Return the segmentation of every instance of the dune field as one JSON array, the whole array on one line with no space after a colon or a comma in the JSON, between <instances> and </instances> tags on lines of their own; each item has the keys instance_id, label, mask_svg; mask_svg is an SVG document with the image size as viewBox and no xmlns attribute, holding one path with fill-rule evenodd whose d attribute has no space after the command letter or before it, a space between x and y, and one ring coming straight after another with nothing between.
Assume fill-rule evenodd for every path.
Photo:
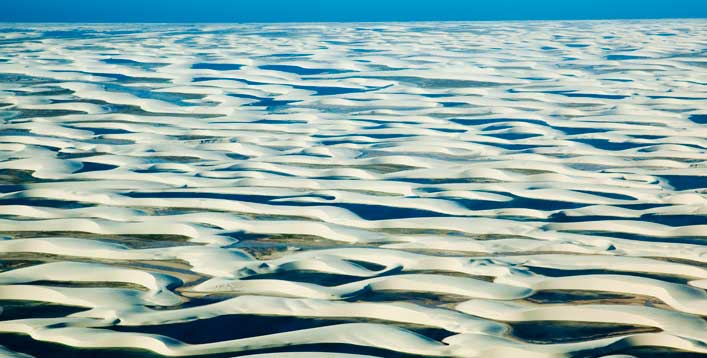
<instances>
[{"instance_id":1,"label":"dune field","mask_svg":"<svg viewBox=\"0 0 707 358\"><path fill-rule=\"evenodd\" d=\"M205 357L295 358L532 357L707 357L707 20L665 20L657 21L593 21L140 25L99 25L5 24L0 27L0 357Z\"/></svg>"}]
</instances>

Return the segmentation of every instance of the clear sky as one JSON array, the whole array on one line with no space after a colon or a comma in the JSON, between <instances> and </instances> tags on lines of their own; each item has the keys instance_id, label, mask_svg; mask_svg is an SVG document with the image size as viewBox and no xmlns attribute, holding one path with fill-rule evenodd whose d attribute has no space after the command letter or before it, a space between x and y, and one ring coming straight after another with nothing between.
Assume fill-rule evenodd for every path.
<instances>
[{"instance_id":1,"label":"clear sky","mask_svg":"<svg viewBox=\"0 0 707 358\"><path fill-rule=\"evenodd\" d=\"M386 21L447 20L518 20L541 19L601 19L652 18L707 18L707 0L450 0L0 0L0 21L7 22L261 22Z\"/></svg>"}]
</instances>

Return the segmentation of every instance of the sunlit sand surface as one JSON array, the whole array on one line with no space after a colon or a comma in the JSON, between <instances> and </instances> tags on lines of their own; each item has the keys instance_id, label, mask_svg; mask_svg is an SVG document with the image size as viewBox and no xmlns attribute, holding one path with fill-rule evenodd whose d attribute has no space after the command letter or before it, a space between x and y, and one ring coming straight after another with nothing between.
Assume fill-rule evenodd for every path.
<instances>
[{"instance_id":1,"label":"sunlit sand surface","mask_svg":"<svg viewBox=\"0 0 707 358\"><path fill-rule=\"evenodd\" d=\"M250 357L254 358L529 357L707 357L707 20L666 20L654 21L212 25L2 25L0 39L0 357Z\"/></svg>"}]
</instances>

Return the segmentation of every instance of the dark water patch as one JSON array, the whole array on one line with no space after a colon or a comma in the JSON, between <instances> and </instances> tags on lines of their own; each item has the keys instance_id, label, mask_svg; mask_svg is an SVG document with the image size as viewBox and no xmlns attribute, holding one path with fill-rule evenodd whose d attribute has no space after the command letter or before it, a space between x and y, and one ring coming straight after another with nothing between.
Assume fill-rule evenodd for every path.
<instances>
[{"instance_id":1,"label":"dark water patch","mask_svg":"<svg viewBox=\"0 0 707 358\"><path fill-rule=\"evenodd\" d=\"M502 130L514 128L514 126L510 124L499 124L495 125L491 125L483 128L482 130L485 131L489 131Z\"/></svg>"},{"instance_id":2,"label":"dark water patch","mask_svg":"<svg viewBox=\"0 0 707 358\"><path fill-rule=\"evenodd\" d=\"M701 215L663 215L647 214L640 217L640 221L646 221L660 224L675 227L695 225L707 225L707 216Z\"/></svg>"},{"instance_id":3,"label":"dark water patch","mask_svg":"<svg viewBox=\"0 0 707 358\"><path fill-rule=\"evenodd\" d=\"M366 277L351 276L347 275L327 273L315 271L309 271L305 270L297 271L290 270L280 272L254 275L241 278L243 280L262 280L266 279L283 280L291 282L296 282L311 283L323 286L332 287L355 282L366 279Z\"/></svg>"},{"instance_id":4,"label":"dark water patch","mask_svg":"<svg viewBox=\"0 0 707 358\"><path fill-rule=\"evenodd\" d=\"M611 352L611 354L632 356L642 358L706 358L707 354L702 353L698 353L675 349L676 348L657 347L659 346L651 347L644 346L640 347L620 348ZM587 352L587 356L592 356L592 352ZM584 357L584 355L579 355L579 356ZM581 352L577 353L581 354Z\"/></svg>"},{"instance_id":5,"label":"dark water patch","mask_svg":"<svg viewBox=\"0 0 707 358\"><path fill-rule=\"evenodd\" d=\"M469 104L465 102L439 102L443 107L448 108L460 107L469 106Z\"/></svg>"},{"instance_id":6,"label":"dark water patch","mask_svg":"<svg viewBox=\"0 0 707 358\"><path fill-rule=\"evenodd\" d=\"M251 34L259 37L268 38L287 38L295 36L292 32L288 31L272 31L270 32L258 32L247 34L243 34L246 35L251 35Z\"/></svg>"},{"instance_id":7,"label":"dark water patch","mask_svg":"<svg viewBox=\"0 0 707 358\"><path fill-rule=\"evenodd\" d=\"M316 92L315 93L314 96L324 96L345 94L354 93L359 93L371 91L371 89L350 88L342 87L316 86L310 86L294 85L293 88Z\"/></svg>"},{"instance_id":8,"label":"dark water patch","mask_svg":"<svg viewBox=\"0 0 707 358\"><path fill-rule=\"evenodd\" d=\"M372 49L354 48L350 49L351 52L362 53L373 53L384 52L384 50Z\"/></svg>"},{"instance_id":9,"label":"dark water patch","mask_svg":"<svg viewBox=\"0 0 707 358\"><path fill-rule=\"evenodd\" d=\"M151 71L157 68L163 67L168 65L168 63L153 63L141 62L127 59L109 58L101 61L107 64L127 66L141 68L141 69Z\"/></svg>"},{"instance_id":10,"label":"dark water patch","mask_svg":"<svg viewBox=\"0 0 707 358\"><path fill-rule=\"evenodd\" d=\"M132 83L171 83L170 79L154 77L137 77L116 73L92 72L85 71L65 70L56 70L52 72L63 73L77 73L81 74L101 77L105 77L125 84Z\"/></svg>"},{"instance_id":11,"label":"dark water patch","mask_svg":"<svg viewBox=\"0 0 707 358\"><path fill-rule=\"evenodd\" d=\"M610 78L605 78L607 79L602 79L608 81L617 82L626 83L633 82L633 80L632 79L628 79Z\"/></svg>"},{"instance_id":12,"label":"dark water patch","mask_svg":"<svg viewBox=\"0 0 707 358\"><path fill-rule=\"evenodd\" d=\"M335 74L349 72L351 71L346 70L331 69L317 68L306 68L297 66L289 65L264 65L259 67L260 69L291 73L299 75L307 75L330 74Z\"/></svg>"},{"instance_id":13,"label":"dark water patch","mask_svg":"<svg viewBox=\"0 0 707 358\"><path fill-rule=\"evenodd\" d=\"M134 144L135 142L131 140L125 139L121 139L107 138L104 136L97 136L91 139L85 139L84 141L85 143L98 144L119 145L127 145Z\"/></svg>"},{"instance_id":14,"label":"dark water patch","mask_svg":"<svg viewBox=\"0 0 707 358\"><path fill-rule=\"evenodd\" d=\"M42 117L57 117L70 115L74 115L87 114L86 112L74 110L69 110L59 109L55 110L51 109L27 109L14 107L6 111L11 114L5 119L10 119L14 120L21 119L33 118Z\"/></svg>"},{"instance_id":15,"label":"dark water patch","mask_svg":"<svg viewBox=\"0 0 707 358\"><path fill-rule=\"evenodd\" d=\"M226 153L226 156L232 159L239 160L247 160L251 158L251 157L248 156L243 154L235 153Z\"/></svg>"},{"instance_id":16,"label":"dark water patch","mask_svg":"<svg viewBox=\"0 0 707 358\"><path fill-rule=\"evenodd\" d=\"M324 344L289 345L283 347L277 348L261 349L248 351L247 354L263 354L263 355L279 352L314 352L337 353L364 355L377 357L394 358L418 358L422 357L418 355L412 356L404 353L368 346L362 346L347 344L324 343ZM229 357L235 357L245 355L246 353L243 353L236 356L232 355Z\"/></svg>"},{"instance_id":17,"label":"dark water patch","mask_svg":"<svg viewBox=\"0 0 707 358\"><path fill-rule=\"evenodd\" d=\"M707 100L707 97L693 97L675 96L655 95L653 96L645 96L651 99L668 99L687 100Z\"/></svg>"},{"instance_id":18,"label":"dark water patch","mask_svg":"<svg viewBox=\"0 0 707 358\"><path fill-rule=\"evenodd\" d=\"M390 126L390 122L388 121L374 119L368 118L350 118L349 121L361 122L367 124L374 123L378 123L385 128L387 128ZM410 125L420 124L419 122L411 121L400 120L396 120L394 123L398 125L403 124L412 124Z\"/></svg>"},{"instance_id":19,"label":"dark water patch","mask_svg":"<svg viewBox=\"0 0 707 358\"><path fill-rule=\"evenodd\" d=\"M94 51L98 52L101 51L110 52L114 50L114 48L104 46L96 45L81 45L79 46L70 46L66 47L66 49L74 51Z\"/></svg>"},{"instance_id":20,"label":"dark water patch","mask_svg":"<svg viewBox=\"0 0 707 358\"><path fill-rule=\"evenodd\" d=\"M536 292L525 299L531 302L541 304L597 304L609 302L634 300L636 296L611 292L599 291L569 290L541 290Z\"/></svg>"},{"instance_id":21,"label":"dark water patch","mask_svg":"<svg viewBox=\"0 0 707 358\"><path fill-rule=\"evenodd\" d=\"M430 292L418 292L396 291L381 291L365 290L354 296L345 298L344 301L353 302L403 302L416 304L431 307L435 307L443 305L463 302L469 300L469 297L465 296L449 294L450 295Z\"/></svg>"},{"instance_id":22,"label":"dark water patch","mask_svg":"<svg viewBox=\"0 0 707 358\"><path fill-rule=\"evenodd\" d=\"M544 211L550 211L571 209L575 209L590 205L585 203L541 199L527 198L513 195L509 193L496 192L496 194L513 197L510 201L496 201L478 200L453 197L439 197L437 198L453 201L462 205L470 210L488 210L506 208L526 208Z\"/></svg>"},{"instance_id":23,"label":"dark water patch","mask_svg":"<svg viewBox=\"0 0 707 358\"><path fill-rule=\"evenodd\" d=\"M136 173L170 173L183 174L189 172L184 170L174 169L157 168L153 166L150 167L146 169L140 169L132 170ZM172 215L172 214L168 214L163 212L162 215ZM174 214L177 215L176 211Z\"/></svg>"},{"instance_id":24,"label":"dark water patch","mask_svg":"<svg viewBox=\"0 0 707 358\"><path fill-rule=\"evenodd\" d=\"M662 331L656 327L608 323L563 321L526 321L524 322L508 322L511 327L512 336L534 344L552 344L578 342L626 335L639 333L656 332Z\"/></svg>"},{"instance_id":25,"label":"dark water patch","mask_svg":"<svg viewBox=\"0 0 707 358\"><path fill-rule=\"evenodd\" d=\"M274 98L266 97L260 97L251 95L243 94L228 94L228 96L239 98L250 99L256 100L254 102L243 105L246 106L259 106L268 107L265 109L269 110L273 109L277 107L281 107L286 106L292 103L301 102L298 100L278 100Z\"/></svg>"},{"instance_id":26,"label":"dark water patch","mask_svg":"<svg viewBox=\"0 0 707 358\"><path fill-rule=\"evenodd\" d=\"M107 164L91 162L81 162L82 164L82 168L74 172L74 174L89 172L111 170L116 168L119 166L115 165Z\"/></svg>"},{"instance_id":27,"label":"dark water patch","mask_svg":"<svg viewBox=\"0 0 707 358\"><path fill-rule=\"evenodd\" d=\"M309 318L289 316L265 316L241 314L225 315L216 317L185 322L156 325L132 326L113 326L113 330L123 332L136 332L163 335L191 344L200 344L253 337L336 325L357 322L357 320L342 318L338 319L326 318ZM442 329L422 328L417 333L426 336L431 339L437 338L442 339L453 334ZM288 352L291 346L287 345ZM427 336L426 333L433 337Z\"/></svg>"},{"instance_id":28,"label":"dark water patch","mask_svg":"<svg viewBox=\"0 0 707 358\"><path fill-rule=\"evenodd\" d=\"M248 85L269 85L267 84L269 83L252 81L240 78L220 77L194 77L191 82L197 82L212 81L216 80L233 81L244 83Z\"/></svg>"},{"instance_id":29,"label":"dark water patch","mask_svg":"<svg viewBox=\"0 0 707 358\"><path fill-rule=\"evenodd\" d=\"M126 86L110 83L105 83L101 85L109 92L119 92L128 93L140 98L153 99L162 101L181 106L195 106L196 104L188 102L185 102L186 100L203 99L204 95L179 93L163 92L157 92L152 89Z\"/></svg>"},{"instance_id":30,"label":"dark water patch","mask_svg":"<svg viewBox=\"0 0 707 358\"><path fill-rule=\"evenodd\" d=\"M162 113L148 112L137 106L133 105L115 104L100 100L90 99L69 99L67 100L51 100L52 103L88 103L102 106L102 109L111 113L119 113L132 114L146 116L158 116L156 115L165 116L182 117L186 115L182 113ZM201 116L198 114L188 114L192 118ZM93 123L102 124L101 122L89 122ZM126 122L124 123L132 124L132 122ZM118 120L113 122L119 122ZM87 122L81 122L84 123L89 123Z\"/></svg>"},{"instance_id":31,"label":"dark water patch","mask_svg":"<svg viewBox=\"0 0 707 358\"><path fill-rule=\"evenodd\" d=\"M601 196L608 198L620 200L637 200L634 197L627 195L609 192L590 191L588 190L573 190L573 191L586 194Z\"/></svg>"},{"instance_id":32,"label":"dark water patch","mask_svg":"<svg viewBox=\"0 0 707 358\"><path fill-rule=\"evenodd\" d=\"M431 98L440 98L453 96L449 94L431 93L427 93L429 94L419 94L419 96Z\"/></svg>"},{"instance_id":33,"label":"dark water patch","mask_svg":"<svg viewBox=\"0 0 707 358\"><path fill-rule=\"evenodd\" d=\"M352 260L348 259L350 260L344 260L346 261L362 267L368 270L373 271L380 271L385 269L388 267L373 262L357 260Z\"/></svg>"},{"instance_id":34,"label":"dark water patch","mask_svg":"<svg viewBox=\"0 0 707 358\"><path fill-rule=\"evenodd\" d=\"M666 138L665 136L657 135L645 135L631 134L630 137L640 139L648 139L653 140Z\"/></svg>"},{"instance_id":35,"label":"dark water patch","mask_svg":"<svg viewBox=\"0 0 707 358\"><path fill-rule=\"evenodd\" d=\"M356 140L343 139L339 140L324 140L320 141L321 144L327 146L333 146L341 144L359 144L363 145L372 143L370 142L372 141L364 140Z\"/></svg>"},{"instance_id":36,"label":"dark water patch","mask_svg":"<svg viewBox=\"0 0 707 358\"><path fill-rule=\"evenodd\" d=\"M219 169L215 170L218 171L245 171L258 173L262 173L271 174L282 177L296 177L294 174L290 174L273 170L255 169L245 169L234 167L233 168ZM243 176L239 178L252 178L248 176L247 176Z\"/></svg>"},{"instance_id":37,"label":"dark water patch","mask_svg":"<svg viewBox=\"0 0 707 358\"><path fill-rule=\"evenodd\" d=\"M199 157L185 156L174 156L158 155L154 155L144 159L149 163L193 163L198 162L203 160Z\"/></svg>"},{"instance_id":38,"label":"dark water patch","mask_svg":"<svg viewBox=\"0 0 707 358\"><path fill-rule=\"evenodd\" d=\"M486 136L502 139L507 140L521 140L535 137L542 136L541 134L529 133L519 133L509 132L507 133L483 134Z\"/></svg>"},{"instance_id":39,"label":"dark water patch","mask_svg":"<svg viewBox=\"0 0 707 358\"><path fill-rule=\"evenodd\" d=\"M592 133L598 133L607 132L611 129L596 128L566 127L562 127L552 126L552 128L562 131L565 135L578 135Z\"/></svg>"},{"instance_id":40,"label":"dark water patch","mask_svg":"<svg viewBox=\"0 0 707 358\"><path fill-rule=\"evenodd\" d=\"M74 29L70 30L54 30L46 31L42 32L41 39L83 39L95 37L99 34L97 31L90 29Z\"/></svg>"},{"instance_id":41,"label":"dark water patch","mask_svg":"<svg viewBox=\"0 0 707 358\"><path fill-rule=\"evenodd\" d=\"M108 281L82 281L78 282L62 281L39 280L31 282L32 285L55 287L74 288L113 288L128 289L142 291L147 291L146 287L136 284L126 282ZM177 287L173 284L167 288L173 289Z\"/></svg>"},{"instance_id":42,"label":"dark water patch","mask_svg":"<svg viewBox=\"0 0 707 358\"><path fill-rule=\"evenodd\" d=\"M0 206L5 205L21 205L28 206L47 207L63 209L70 209L85 208L95 206L92 204L86 203L82 203L74 201L57 200L40 198L26 198L21 197L17 198L0 198Z\"/></svg>"},{"instance_id":43,"label":"dark water patch","mask_svg":"<svg viewBox=\"0 0 707 358\"><path fill-rule=\"evenodd\" d=\"M36 260L27 260L13 252L9 252L4 254L0 254L0 272L5 272L32 266L44 263L44 261ZM0 300L0 320L2 320L3 306L3 300ZM23 300L18 300L19 303L28 302ZM11 300L6 300L5 302L13 301ZM5 240L3 237L1 240Z\"/></svg>"},{"instance_id":44,"label":"dark water patch","mask_svg":"<svg viewBox=\"0 0 707 358\"><path fill-rule=\"evenodd\" d=\"M199 192L128 192L121 195L133 198L200 198L217 199L237 201L243 201L264 204L273 204L268 201L275 199L282 198L280 197L266 195L244 194L231 194L221 193Z\"/></svg>"},{"instance_id":45,"label":"dark water patch","mask_svg":"<svg viewBox=\"0 0 707 358\"><path fill-rule=\"evenodd\" d=\"M215 143L224 138L223 137L217 136L205 135L185 134L183 135L175 135L169 136L179 141L197 141L201 143ZM192 157L180 156L180 158L198 158L196 157ZM229 123L234 123L232 122L226 122Z\"/></svg>"},{"instance_id":46,"label":"dark water patch","mask_svg":"<svg viewBox=\"0 0 707 358\"><path fill-rule=\"evenodd\" d=\"M121 35L136 34L140 34L143 32L140 30L113 30L111 31L101 31L99 32L103 35Z\"/></svg>"},{"instance_id":47,"label":"dark water patch","mask_svg":"<svg viewBox=\"0 0 707 358\"><path fill-rule=\"evenodd\" d=\"M544 91L541 93L555 94L562 95L568 97L592 98L607 99L622 99L627 98L630 96L624 95L605 94L587 93L579 93L571 91Z\"/></svg>"},{"instance_id":48,"label":"dark water patch","mask_svg":"<svg viewBox=\"0 0 707 358\"><path fill-rule=\"evenodd\" d=\"M446 133L464 133L468 131L469 130L463 129L444 128L428 128L430 129Z\"/></svg>"},{"instance_id":49,"label":"dark water patch","mask_svg":"<svg viewBox=\"0 0 707 358\"><path fill-rule=\"evenodd\" d=\"M21 191L26 189L28 187L24 185L10 184L0 184L0 193L8 193ZM0 183L3 183L1 179L0 178Z\"/></svg>"},{"instance_id":50,"label":"dark water patch","mask_svg":"<svg viewBox=\"0 0 707 358\"><path fill-rule=\"evenodd\" d=\"M368 88L349 88L343 87L321 86L311 86L301 85L285 84L293 88L315 92L314 96L323 96L367 92L383 88L366 89ZM255 86L260 85L272 85L269 83L253 81L240 78L230 78L208 77L195 77L191 82L201 82L215 80L224 80L235 81Z\"/></svg>"},{"instance_id":51,"label":"dark water patch","mask_svg":"<svg viewBox=\"0 0 707 358\"><path fill-rule=\"evenodd\" d=\"M652 279L679 284L687 284L688 281L693 280L693 278L686 278L672 275L641 272L615 270L603 269L592 269L570 270L551 268L528 265L525 265L531 272L549 277L564 277L590 275L616 275L640 277Z\"/></svg>"},{"instance_id":52,"label":"dark water patch","mask_svg":"<svg viewBox=\"0 0 707 358\"><path fill-rule=\"evenodd\" d=\"M243 247L250 248L273 248L287 250L287 246L294 245L308 247L332 247L332 242L325 238L319 236L303 234L289 234L285 233L277 234L260 234L241 231L234 231L236 232L224 233L223 235L240 241L233 246L239 248ZM341 248L341 245L336 246ZM286 245L285 247L280 245Z\"/></svg>"},{"instance_id":53,"label":"dark water patch","mask_svg":"<svg viewBox=\"0 0 707 358\"><path fill-rule=\"evenodd\" d=\"M237 153L226 153L226 156L232 159L237 160L247 160L251 158L250 156L245 155Z\"/></svg>"},{"instance_id":54,"label":"dark water patch","mask_svg":"<svg viewBox=\"0 0 707 358\"><path fill-rule=\"evenodd\" d=\"M660 175L660 177L668 181L669 185L673 187L676 191L691 190L698 189L707 188L707 176L700 176L678 175Z\"/></svg>"},{"instance_id":55,"label":"dark water patch","mask_svg":"<svg viewBox=\"0 0 707 358\"><path fill-rule=\"evenodd\" d=\"M4 28L0 28L0 33L22 33L33 32L36 30L30 29L26 29L19 27L2 27Z\"/></svg>"},{"instance_id":56,"label":"dark water patch","mask_svg":"<svg viewBox=\"0 0 707 358\"><path fill-rule=\"evenodd\" d=\"M16 96L24 97L35 96L46 96L44 97L53 96L57 96L70 95L74 93L74 91L58 87L52 87L51 89L44 91L30 91L14 90L8 91L13 93ZM61 100L52 100L51 103L61 103Z\"/></svg>"},{"instance_id":57,"label":"dark water patch","mask_svg":"<svg viewBox=\"0 0 707 358\"><path fill-rule=\"evenodd\" d=\"M68 315L87 310L89 308L56 304L46 302L38 301L8 300L0 300L0 321L5 321L18 319L39 318L55 318L64 317Z\"/></svg>"},{"instance_id":58,"label":"dark water patch","mask_svg":"<svg viewBox=\"0 0 707 358\"><path fill-rule=\"evenodd\" d=\"M565 44L566 47L575 48L585 48L591 46L587 44L582 44L576 43L578 44Z\"/></svg>"},{"instance_id":59,"label":"dark water patch","mask_svg":"<svg viewBox=\"0 0 707 358\"><path fill-rule=\"evenodd\" d=\"M33 171L28 170L10 169L0 169L0 183L7 184L26 184L43 182L50 181L32 176Z\"/></svg>"},{"instance_id":60,"label":"dark water patch","mask_svg":"<svg viewBox=\"0 0 707 358\"><path fill-rule=\"evenodd\" d=\"M628 209L635 210L644 210L662 207L669 206L673 204L659 203L648 203L632 204L628 203L630 204L616 204L612 206Z\"/></svg>"},{"instance_id":61,"label":"dark water patch","mask_svg":"<svg viewBox=\"0 0 707 358\"><path fill-rule=\"evenodd\" d=\"M672 161L676 161L684 163L698 163L702 161L700 159L696 159L673 157L661 157L657 157L649 158L642 158L637 160L640 161L654 159L660 159ZM638 152L645 153L653 153L658 152L661 150L659 145L649 144L645 147L637 150ZM702 151L707 148L698 144L678 143L672 143L676 146L684 147L689 148L693 148Z\"/></svg>"},{"instance_id":62,"label":"dark water patch","mask_svg":"<svg viewBox=\"0 0 707 358\"><path fill-rule=\"evenodd\" d=\"M401 218L424 217L437 217L448 216L447 214L426 210L410 208L402 208L389 206L334 202L329 201L325 202L274 201L273 199L285 199L290 198L295 199L303 196L281 197L277 197L262 195L240 194L230 194L199 192L165 192L151 193L129 192L122 195L135 198L206 198L241 201L272 205L285 206L333 206L346 209L366 220L379 220ZM307 197L314 197L326 200L333 200L334 198L329 196L311 195L307 195Z\"/></svg>"},{"instance_id":63,"label":"dark water patch","mask_svg":"<svg viewBox=\"0 0 707 358\"><path fill-rule=\"evenodd\" d=\"M52 357L73 358L160 358L164 356L146 350L136 349L119 349L115 348L99 349L87 349L77 348L62 344L36 340L27 335L21 334L0 333L0 341L2 345L11 350L27 354L37 358L48 358ZM202 358L224 358L234 356L225 354L218 356L202 356Z\"/></svg>"},{"instance_id":64,"label":"dark water patch","mask_svg":"<svg viewBox=\"0 0 707 358\"><path fill-rule=\"evenodd\" d=\"M95 135L102 135L123 134L132 134L133 132L127 130L116 128L107 128L85 127L75 127L75 128L92 131Z\"/></svg>"},{"instance_id":65,"label":"dark water patch","mask_svg":"<svg viewBox=\"0 0 707 358\"><path fill-rule=\"evenodd\" d=\"M595 148L608 151L619 151L638 148L653 145L650 143L644 143L622 142L613 142L606 139L579 138L581 139L570 139L573 141L589 145Z\"/></svg>"},{"instance_id":66,"label":"dark water patch","mask_svg":"<svg viewBox=\"0 0 707 358\"><path fill-rule=\"evenodd\" d=\"M347 166L349 168L356 168L374 172L376 173L385 174L394 173L407 170L417 169L418 167L411 166L399 164L371 164L369 165ZM378 195L386 195L382 192L370 191L366 191L367 194Z\"/></svg>"},{"instance_id":67,"label":"dark water patch","mask_svg":"<svg viewBox=\"0 0 707 358\"><path fill-rule=\"evenodd\" d=\"M33 134L29 129L19 128L8 128L6 129L0 129L0 136L33 136Z\"/></svg>"},{"instance_id":68,"label":"dark water patch","mask_svg":"<svg viewBox=\"0 0 707 358\"><path fill-rule=\"evenodd\" d=\"M613 61L632 60L645 59L649 59L649 57L642 56L628 55L607 55L605 60Z\"/></svg>"},{"instance_id":69,"label":"dark water patch","mask_svg":"<svg viewBox=\"0 0 707 358\"><path fill-rule=\"evenodd\" d=\"M542 126L549 126L545 121L533 119L509 118L490 118L468 119L462 119L456 118L449 121L463 125L472 125L472 126L489 124L504 123L521 122L534 124Z\"/></svg>"},{"instance_id":70,"label":"dark water patch","mask_svg":"<svg viewBox=\"0 0 707 358\"><path fill-rule=\"evenodd\" d=\"M707 124L707 114L694 114L689 116L689 120L690 120L695 123L702 124Z\"/></svg>"},{"instance_id":71,"label":"dark water patch","mask_svg":"<svg viewBox=\"0 0 707 358\"><path fill-rule=\"evenodd\" d=\"M568 223L585 222L607 220L612 220L617 219L617 217L609 216L592 215L588 215L576 216L568 215L564 212L557 212L549 216L546 220L547 222L556 223Z\"/></svg>"},{"instance_id":72,"label":"dark water patch","mask_svg":"<svg viewBox=\"0 0 707 358\"><path fill-rule=\"evenodd\" d=\"M298 53L282 53L278 54L271 54L263 57L274 57L283 58L302 57L307 57L312 55L310 54L305 54L307 53L302 54Z\"/></svg>"},{"instance_id":73,"label":"dark water patch","mask_svg":"<svg viewBox=\"0 0 707 358\"><path fill-rule=\"evenodd\" d=\"M269 119L263 119L251 122L248 123L265 124L306 124L309 123L305 120L283 119L281 120Z\"/></svg>"},{"instance_id":74,"label":"dark water patch","mask_svg":"<svg viewBox=\"0 0 707 358\"><path fill-rule=\"evenodd\" d=\"M379 205L358 204L346 203L336 203L335 206L349 210L365 220L379 220L396 219L422 217L443 217L450 215L442 213L427 210L408 208L403 208Z\"/></svg>"},{"instance_id":75,"label":"dark water patch","mask_svg":"<svg viewBox=\"0 0 707 358\"><path fill-rule=\"evenodd\" d=\"M196 63L191 66L192 69L203 69L221 71L226 71L239 70L245 65L239 64L216 63Z\"/></svg>"}]
</instances>

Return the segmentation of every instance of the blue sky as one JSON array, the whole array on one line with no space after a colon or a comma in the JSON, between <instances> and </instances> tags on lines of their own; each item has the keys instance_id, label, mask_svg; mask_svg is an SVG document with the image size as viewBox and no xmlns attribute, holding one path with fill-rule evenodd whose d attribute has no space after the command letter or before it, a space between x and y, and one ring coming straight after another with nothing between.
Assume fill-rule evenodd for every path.
<instances>
[{"instance_id":1,"label":"blue sky","mask_svg":"<svg viewBox=\"0 0 707 358\"><path fill-rule=\"evenodd\" d=\"M496 0L0 0L0 21L9 22L233 22L364 21L466 20L581 19L664 18L679 18L690 17L707 18L707 0Z\"/></svg>"}]
</instances>

